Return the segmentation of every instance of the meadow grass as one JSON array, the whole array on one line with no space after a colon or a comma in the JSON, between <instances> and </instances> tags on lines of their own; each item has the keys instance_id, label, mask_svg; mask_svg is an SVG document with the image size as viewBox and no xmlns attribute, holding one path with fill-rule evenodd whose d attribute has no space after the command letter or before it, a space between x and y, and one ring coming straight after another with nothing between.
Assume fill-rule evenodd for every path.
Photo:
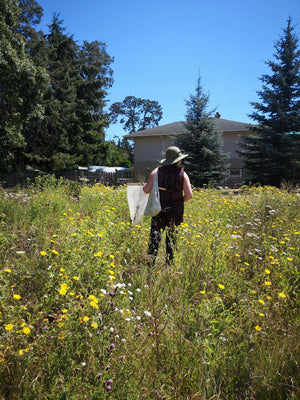
<instances>
[{"instance_id":1,"label":"meadow grass","mask_svg":"<svg viewBox=\"0 0 300 400\"><path fill-rule=\"evenodd\" d=\"M97 185L89 187L46 177L27 187L0 191L0 285L0 399L121 399L232 399L237 400L258 399L300 399L299 296L300 195L292 191L270 187L244 188L238 192L212 189L195 191L193 200L185 204L185 222L178 228L176 257L172 265L165 265L165 250L162 244L155 266L148 270L147 249L150 221L149 217L144 217L140 226L131 226L125 187L115 189Z\"/></svg>"}]
</instances>

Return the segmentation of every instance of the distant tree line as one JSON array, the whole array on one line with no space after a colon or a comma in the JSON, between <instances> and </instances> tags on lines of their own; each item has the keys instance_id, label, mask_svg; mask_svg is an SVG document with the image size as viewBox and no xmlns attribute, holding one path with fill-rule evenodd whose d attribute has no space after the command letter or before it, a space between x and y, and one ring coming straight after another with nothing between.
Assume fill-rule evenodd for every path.
<instances>
[{"instance_id":1,"label":"distant tree line","mask_svg":"<svg viewBox=\"0 0 300 400\"><path fill-rule=\"evenodd\" d=\"M26 166L48 172L75 168L79 165L109 165L130 166L133 160L132 147L125 139L115 142L105 140L105 130L111 122L118 120L117 110L123 119L126 112L127 102L117 103L107 110L108 90L113 86L113 71L111 67L113 59L107 52L105 43L97 41L89 42L83 41L82 45L78 45L72 36L67 34L64 26L58 15L54 15L48 33L36 30L43 16L43 10L36 0L1 0L0 7L0 172L24 170ZM132 129L137 129L150 127L161 119L161 108L157 102L130 97L132 101L138 101L127 120ZM140 106L144 106L144 114L141 114Z\"/></svg>"},{"instance_id":2,"label":"distant tree line","mask_svg":"<svg viewBox=\"0 0 300 400\"><path fill-rule=\"evenodd\" d=\"M0 172L23 171L28 167L48 172L73 169L80 165L132 166L133 160L133 146L125 139L115 141L105 139L105 129L112 123L121 122L124 130L130 133L157 126L162 116L162 110L158 102L129 95L121 102L117 102L108 107L108 93L113 84L112 57L106 52L106 43L97 41L87 42L78 45L72 35L68 35L58 15L54 15L47 33L37 30L43 15L43 10L36 0L1 0L0 5ZM251 103L254 109L250 117L255 123L251 127L253 135L242 137L240 141L240 153L245 161L245 166L251 174L253 182L278 186L283 182L300 183L300 58L299 41L290 17L282 35L275 45L274 61L266 61L272 73L261 76L262 90L257 93L260 101ZM187 101L186 123L187 137L179 138L177 144L191 155L185 163L195 187L210 182L223 183L228 165L228 156L222 152L222 138L212 123L212 111L207 110L209 97L203 90L199 76L195 92Z\"/></svg>"}]
</instances>

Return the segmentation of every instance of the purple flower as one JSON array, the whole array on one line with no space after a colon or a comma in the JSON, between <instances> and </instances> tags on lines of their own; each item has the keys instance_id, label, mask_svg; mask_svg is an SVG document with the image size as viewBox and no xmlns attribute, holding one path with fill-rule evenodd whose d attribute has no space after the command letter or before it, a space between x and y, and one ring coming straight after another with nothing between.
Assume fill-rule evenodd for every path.
<instances>
[{"instance_id":1,"label":"purple flower","mask_svg":"<svg viewBox=\"0 0 300 400\"><path fill-rule=\"evenodd\" d=\"M114 343L111 343L110 347L113 348L115 346Z\"/></svg>"},{"instance_id":2,"label":"purple flower","mask_svg":"<svg viewBox=\"0 0 300 400\"><path fill-rule=\"evenodd\" d=\"M107 391L110 391L111 390L111 386L109 385L107 385L106 388Z\"/></svg>"},{"instance_id":3,"label":"purple flower","mask_svg":"<svg viewBox=\"0 0 300 400\"><path fill-rule=\"evenodd\" d=\"M120 358L122 360L124 360L125 356L122 355Z\"/></svg>"},{"instance_id":4,"label":"purple flower","mask_svg":"<svg viewBox=\"0 0 300 400\"><path fill-rule=\"evenodd\" d=\"M106 368L106 370L109 370L111 368L110 365L107 365Z\"/></svg>"},{"instance_id":5,"label":"purple flower","mask_svg":"<svg viewBox=\"0 0 300 400\"><path fill-rule=\"evenodd\" d=\"M98 380L102 375L103 374L99 372L97 375Z\"/></svg>"}]
</instances>

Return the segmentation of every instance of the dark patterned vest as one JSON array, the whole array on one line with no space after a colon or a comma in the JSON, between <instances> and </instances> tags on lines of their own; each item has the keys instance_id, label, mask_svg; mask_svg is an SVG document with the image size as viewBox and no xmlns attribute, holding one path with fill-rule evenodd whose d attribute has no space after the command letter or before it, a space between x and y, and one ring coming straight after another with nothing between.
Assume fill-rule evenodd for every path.
<instances>
[{"instance_id":1,"label":"dark patterned vest","mask_svg":"<svg viewBox=\"0 0 300 400\"><path fill-rule=\"evenodd\" d=\"M172 165L168 166L162 166L158 168L158 183L160 195L160 199L162 210L154 219L159 229L163 229L173 223L176 226L182 223L183 221L184 208L183 193L184 175L183 170L179 169Z\"/></svg>"}]
</instances>

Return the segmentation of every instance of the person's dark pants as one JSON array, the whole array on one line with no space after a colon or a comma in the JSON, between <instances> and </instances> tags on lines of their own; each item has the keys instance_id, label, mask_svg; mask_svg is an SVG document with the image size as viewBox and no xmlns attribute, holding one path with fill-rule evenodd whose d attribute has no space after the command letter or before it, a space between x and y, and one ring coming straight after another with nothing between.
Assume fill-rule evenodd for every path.
<instances>
[{"instance_id":1,"label":"person's dark pants","mask_svg":"<svg viewBox=\"0 0 300 400\"><path fill-rule=\"evenodd\" d=\"M164 229L159 229L152 217L151 224L150 239L148 253L152 258L152 265L154 265L156 257L158 253L160 243ZM176 233L175 229L174 224L170 224L170 226L165 228L166 234L166 260L167 264L170 264L174 257L174 253L176 241Z\"/></svg>"}]
</instances>

